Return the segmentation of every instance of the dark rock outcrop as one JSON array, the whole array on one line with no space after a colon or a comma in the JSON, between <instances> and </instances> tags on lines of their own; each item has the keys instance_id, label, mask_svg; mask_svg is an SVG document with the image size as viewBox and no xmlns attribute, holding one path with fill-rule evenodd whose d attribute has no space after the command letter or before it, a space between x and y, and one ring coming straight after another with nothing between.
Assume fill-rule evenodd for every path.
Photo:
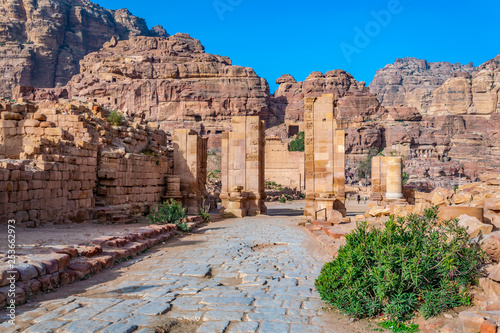
<instances>
[{"instance_id":1,"label":"dark rock outcrop","mask_svg":"<svg viewBox=\"0 0 500 333\"><path fill-rule=\"evenodd\" d=\"M41 87L53 87L65 85L73 76L79 72L79 61L87 54L98 50L115 35L119 39L127 39L133 36L143 35L148 36L168 36L163 28L159 26L149 30L144 20L134 16L126 9L112 10L105 9L87 0L0 0L0 67L3 71L0 81L0 97L10 97L12 89L17 85Z\"/></svg>"}]
</instances>

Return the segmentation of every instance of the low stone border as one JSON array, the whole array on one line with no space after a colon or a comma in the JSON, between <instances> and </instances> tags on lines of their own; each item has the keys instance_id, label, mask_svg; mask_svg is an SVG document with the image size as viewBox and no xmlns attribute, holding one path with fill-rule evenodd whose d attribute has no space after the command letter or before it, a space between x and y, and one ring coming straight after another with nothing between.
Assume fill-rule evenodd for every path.
<instances>
[{"instance_id":1,"label":"low stone border","mask_svg":"<svg viewBox=\"0 0 500 333\"><path fill-rule=\"evenodd\" d=\"M172 238L176 233L177 227L174 223L164 225L152 225L140 228L131 233L121 236L109 236L96 238L90 241L90 245L82 246L65 246L55 247L53 252L31 256L25 262L16 264L13 270L15 275L15 296L17 305L24 304L31 296L52 291L61 286L85 279L102 271L110 268L115 264L125 261L141 254L154 246ZM0 269L0 307L6 306L10 281L6 279L12 274L9 266L1 264ZM188 225L191 231L204 222L200 216L188 217Z\"/></svg>"}]
</instances>

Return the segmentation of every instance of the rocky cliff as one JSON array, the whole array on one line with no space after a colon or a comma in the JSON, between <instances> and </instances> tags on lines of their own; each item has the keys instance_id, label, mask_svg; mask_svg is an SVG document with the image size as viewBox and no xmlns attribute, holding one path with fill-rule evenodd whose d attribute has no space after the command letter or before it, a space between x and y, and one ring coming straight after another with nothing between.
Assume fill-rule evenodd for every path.
<instances>
[{"instance_id":1,"label":"rocky cliff","mask_svg":"<svg viewBox=\"0 0 500 333\"><path fill-rule=\"evenodd\" d=\"M434 115L446 114L465 115L488 115L500 112L500 103L499 99L500 83L500 54L498 56L478 67L478 70L470 75L456 75L448 80L441 86L433 92L431 106L430 104L429 114Z\"/></svg>"},{"instance_id":2,"label":"rocky cliff","mask_svg":"<svg viewBox=\"0 0 500 333\"><path fill-rule=\"evenodd\" d=\"M380 108L376 96L369 91L364 82L359 82L354 79L352 75L342 70L329 71L324 74L320 72L313 72L303 81L298 82L290 75L286 74L276 80L279 85L271 101L271 107L274 114L280 115L286 121L292 122L297 121L302 122L304 113L304 97L318 97L324 94L334 94L339 99L338 104L338 116L343 118L366 117L378 112Z\"/></svg>"},{"instance_id":3,"label":"rocky cliff","mask_svg":"<svg viewBox=\"0 0 500 333\"><path fill-rule=\"evenodd\" d=\"M205 53L204 48L199 41L186 34L177 34L167 38L155 37L134 37L128 40L120 41L114 38L105 44L102 50L88 55L81 61L81 73L73 77L64 89L35 90L31 98L44 99L48 96L82 98L102 104L105 108L121 110L132 116L137 115L151 121L159 122L163 128L169 130L179 126L195 129L206 135L219 134L231 128L230 121L232 116L245 115L258 115L270 123L277 123L275 117L269 113L269 88L266 80L257 76L253 69L247 67L233 66L229 58Z\"/></svg>"},{"instance_id":4,"label":"rocky cliff","mask_svg":"<svg viewBox=\"0 0 500 333\"><path fill-rule=\"evenodd\" d=\"M448 186L458 183L459 175L475 181L484 172L500 172L500 124L499 101L500 55L477 68L447 63L431 63L411 58L399 60L379 71L369 89L377 94L370 93L363 83L355 81L350 74L340 71L329 72L324 76L315 71L303 82L298 82L289 75L282 76L277 82L280 86L275 93L271 106L279 106L287 126L279 128L281 132L289 130L290 125L301 125L303 118L303 104L301 99L306 96L318 96L325 93L333 93L338 96L337 115L343 119L342 125L346 130L347 177L355 178L357 164L374 148L387 154L401 154L405 156L406 172L412 176L410 185L426 190L437 186Z\"/></svg>"},{"instance_id":5,"label":"rocky cliff","mask_svg":"<svg viewBox=\"0 0 500 333\"><path fill-rule=\"evenodd\" d=\"M141 35L150 36L168 36L163 28L159 26L149 30L144 20L134 16L126 9L114 10L105 9L87 0L0 0L0 66L2 73L0 80L0 96L10 97L12 88L18 85L42 87L52 87L64 85L70 80L73 75L79 73L79 61L87 54L98 50L115 35L120 39L127 39L133 36Z\"/></svg>"},{"instance_id":6,"label":"rocky cliff","mask_svg":"<svg viewBox=\"0 0 500 333\"><path fill-rule=\"evenodd\" d=\"M378 71L369 86L371 92L375 93L383 106L403 106L414 107L421 113L426 114L430 107L432 100L432 93L437 89L448 79L455 75L466 76L477 69L470 63L466 65L445 62L428 62L424 60L413 58L405 58L403 59L397 59L393 64L389 64Z\"/></svg>"}]
</instances>

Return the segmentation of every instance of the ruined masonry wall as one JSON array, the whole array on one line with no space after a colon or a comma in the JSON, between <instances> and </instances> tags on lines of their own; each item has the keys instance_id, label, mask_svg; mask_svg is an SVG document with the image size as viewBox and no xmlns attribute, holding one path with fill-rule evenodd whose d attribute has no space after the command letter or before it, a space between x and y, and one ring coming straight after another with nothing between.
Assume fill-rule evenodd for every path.
<instances>
[{"instance_id":1,"label":"ruined masonry wall","mask_svg":"<svg viewBox=\"0 0 500 333\"><path fill-rule=\"evenodd\" d=\"M99 108L90 109L83 105L68 104L67 106L53 105L49 107L36 106L28 102L11 103L0 100L0 223L6 223L8 219L15 219L19 223L27 222L35 226L43 222L65 223L89 221L96 218L96 207L116 206L122 214L144 213L150 206L160 201L165 191L164 177L172 172L172 154L166 149L160 155L152 156L139 153L141 149L151 146L155 147L166 145L167 141L166 133L134 122L131 127L122 127L110 126ZM136 153L127 153L125 149L110 151L114 146L108 145L117 141L126 142L127 137L130 144L127 148Z\"/></svg>"},{"instance_id":2,"label":"ruined masonry wall","mask_svg":"<svg viewBox=\"0 0 500 333\"><path fill-rule=\"evenodd\" d=\"M100 159L98 175L98 191L97 200L101 199L104 206L131 205L131 213L143 213L151 203L160 202L161 198L165 191L165 183L164 179L169 173L169 162L167 157L163 157L147 156L139 154L126 154L122 155L114 152L103 152Z\"/></svg>"},{"instance_id":3,"label":"ruined masonry wall","mask_svg":"<svg viewBox=\"0 0 500 333\"><path fill-rule=\"evenodd\" d=\"M304 152L293 152L288 150L288 144L284 143L277 137L266 137L265 158L265 177L266 181L273 181L280 185L301 190L305 189L304 160Z\"/></svg>"}]
</instances>

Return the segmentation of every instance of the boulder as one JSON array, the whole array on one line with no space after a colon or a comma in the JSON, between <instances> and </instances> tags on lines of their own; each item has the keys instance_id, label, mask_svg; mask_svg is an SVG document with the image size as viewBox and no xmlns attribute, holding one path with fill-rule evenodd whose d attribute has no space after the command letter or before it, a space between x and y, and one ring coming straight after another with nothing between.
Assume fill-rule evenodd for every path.
<instances>
[{"instance_id":1,"label":"boulder","mask_svg":"<svg viewBox=\"0 0 500 333\"><path fill-rule=\"evenodd\" d=\"M462 215L466 215L471 216L477 218L480 222L484 222L483 208L476 207L462 206L449 206L445 207L439 207L438 218L441 220L449 220L457 218Z\"/></svg>"},{"instance_id":2,"label":"boulder","mask_svg":"<svg viewBox=\"0 0 500 333\"><path fill-rule=\"evenodd\" d=\"M500 198L488 198L484 200L484 208L486 209L495 211L500 212Z\"/></svg>"},{"instance_id":3,"label":"boulder","mask_svg":"<svg viewBox=\"0 0 500 333\"><path fill-rule=\"evenodd\" d=\"M480 330L481 326L484 321L484 317L480 315L470 311L464 311L460 313L459 314L458 318L462 331L462 333L476 333L480 332Z\"/></svg>"},{"instance_id":4,"label":"boulder","mask_svg":"<svg viewBox=\"0 0 500 333\"><path fill-rule=\"evenodd\" d=\"M336 210L330 210L328 213L328 222L334 224L341 224L344 218L343 217L342 213Z\"/></svg>"},{"instance_id":5,"label":"boulder","mask_svg":"<svg viewBox=\"0 0 500 333\"><path fill-rule=\"evenodd\" d=\"M483 223L476 218L468 215L462 215L458 217L458 222L460 226L464 227L467 231L471 238L477 238L480 234L487 235L491 233L493 229L493 225Z\"/></svg>"}]
</instances>

